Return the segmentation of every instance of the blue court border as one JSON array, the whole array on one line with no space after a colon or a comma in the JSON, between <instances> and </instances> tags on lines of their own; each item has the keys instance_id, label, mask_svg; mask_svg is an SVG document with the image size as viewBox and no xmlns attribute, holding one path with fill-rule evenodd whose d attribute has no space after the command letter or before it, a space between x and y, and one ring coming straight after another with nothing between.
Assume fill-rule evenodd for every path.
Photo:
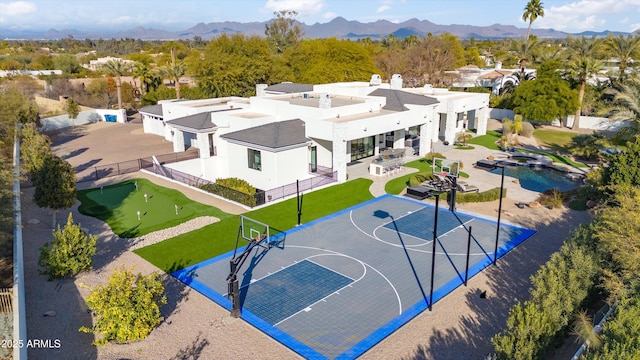
<instances>
[{"instance_id":1,"label":"blue court border","mask_svg":"<svg viewBox=\"0 0 640 360\"><path fill-rule=\"evenodd\" d=\"M336 358L341 360L354 359L363 354L374 346L418 315L428 309L429 303L422 300L372 333ZM241 318L258 329L306 359L328 359L324 355L285 332L270 324L244 308L241 313ZM233 256L234 250L171 273L176 278L205 296L230 312L233 306L230 300L192 277L192 273L197 269ZM316 224L368 205L389 197L418 204L422 206L434 208L436 207L413 199L386 194L331 214L272 236L272 239L277 240ZM499 248L497 258L501 257L536 233L537 231L508 224L500 223L501 228L503 227L522 230L518 236L512 239ZM432 302L436 303L458 287L464 283L458 275L451 280L434 291ZM468 269L470 279L493 263L493 259L487 257L483 260ZM475 215L465 214L481 221L492 223L497 222ZM441 207L440 211L450 211Z\"/></svg>"}]
</instances>

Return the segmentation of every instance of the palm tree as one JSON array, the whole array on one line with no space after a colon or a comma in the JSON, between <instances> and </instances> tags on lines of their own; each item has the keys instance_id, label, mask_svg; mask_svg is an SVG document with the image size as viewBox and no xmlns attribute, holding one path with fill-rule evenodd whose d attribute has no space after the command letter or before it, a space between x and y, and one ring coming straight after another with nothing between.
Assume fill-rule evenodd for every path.
<instances>
[{"instance_id":1,"label":"palm tree","mask_svg":"<svg viewBox=\"0 0 640 360\"><path fill-rule=\"evenodd\" d=\"M544 12L543 3L539 0L530 0L524 8L524 12L522 16L522 19L529 22L526 38L528 40L529 38L531 26L534 21L539 17L544 17Z\"/></svg>"},{"instance_id":2,"label":"palm tree","mask_svg":"<svg viewBox=\"0 0 640 360\"><path fill-rule=\"evenodd\" d=\"M148 92L149 83L153 81L154 75L147 65L143 63L137 62L133 68L133 76L137 77L140 81L141 94L144 95Z\"/></svg>"},{"instance_id":3,"label":"palm tree","mask_svg":"<svg viewBox=\"0 0 640 360\"><path fill-rule=\"evenodd\" d=\"M172 49L171 56L173 60L171 64L164 67L163 72L170 80L175 82L176 96L177 99L180 99L180 78L186 74L186 67L182 61L176 63L174 54Z\"/></svg>"},{"instance_id":4,"label":"palm tree","mask_svg":"<svg viewBox=\"0 0 640 360\"><path fill-rule=\"evenodd\" d=\"M601 42L594 38L588 39L581 35L581 37L569 40L569 50L571 54L571 60L568 64L567 69L567 75L579 83L579 106L576 112L572 128L574 130L579 128L579 123L583 102L587 80L591 78L604 68L604 62L594 59L601 46Z\"/></svg>"},{"instance_id":5,"label":"palm tree","mask_svg":"<svg viewBox=\"0 0 640 360\"><path fill-rule=\"evenodd\" d=\"M628 138L635 135L640 135L640 75L636 76L620 86L620 87L614 90L614 100L615 106L608 108L603 111L611 121L630 121L630 126L619 129L617 136L623 138Z\"/></svg>"},{"instance_id":6,"label":"palm tree","mask_svg":"<svg viewBox=\"0 0 640 360\"><path fill-rule=\"evenodd\" d=\"M535 38L530 39L522 40L512 40L511 45L514 50L517 54L519 58L518 64L520 65L520 79L525 80L525 69L528 62L532 62L536 58L540 48L540 42Z\"/></svg>"},{"instance_id":7,"label":"palm tree","mask_svg":"<svg viewBox=\"0 0 640 360\"><path fill-rule=\"evenodd\" d=\"M610 35L604 42L606 49L615 57L619 60L619 79L623 80L625 76L625 71L629 63L633 62L633 58L640 56L640 36L634 36L630 35L626 36L621 35L617 36Z\"/></svg>"},{"instance_id":8,"label":"palm tree","mask_svg":"<svg viewBox=\"0 0 640 360\"><path fill-rule=\"evenodd\" d=\"M113 60L109 60L103 65L103 69L109 74L116 77L116 82L118 102L118 108L122 109L121 79L121 76L125 74L129 71L129 67L127 63L126 63L120 59Z\"/></svg>"}]
</instances>

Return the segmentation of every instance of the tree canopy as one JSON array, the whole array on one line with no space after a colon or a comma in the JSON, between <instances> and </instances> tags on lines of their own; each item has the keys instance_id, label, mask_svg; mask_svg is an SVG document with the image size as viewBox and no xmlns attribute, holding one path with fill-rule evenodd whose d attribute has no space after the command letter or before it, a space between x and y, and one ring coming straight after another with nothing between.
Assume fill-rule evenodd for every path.
<instances>
[{"instance_id":1,"label":"tree canopy","mask_svg":"<svg viewBox=\"0 0 640 360\"><path fill-rule=\"evenodd\" d=\"M553 70L558 65L551 62L543 64L536 80L528 81L522 83L516 88L511 99L515 113L522 115L525 119L538 122L543 122L547 123L575 112L579 106L578 101L578 94L576 90L571 89L568 83L557 75ZM545 67L551 67L546 70Z\"/></svg>"}]
</instances>

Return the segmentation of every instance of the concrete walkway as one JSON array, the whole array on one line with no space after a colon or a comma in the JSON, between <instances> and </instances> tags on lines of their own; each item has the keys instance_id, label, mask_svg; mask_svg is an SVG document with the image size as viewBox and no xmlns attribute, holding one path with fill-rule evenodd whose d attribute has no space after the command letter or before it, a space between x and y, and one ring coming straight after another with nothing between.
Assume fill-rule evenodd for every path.
<instances>
[{"instance_id":1,"label":"concrete walkway","mask_svg":"<svg viewBox=\"0 0 640 360\"><path fill-rule=\"evenodd\" d=\"M496 159L506 159L508 154L500 151L492 150L477 145L473 150L460 150L456 149L452 146L445 146L440 143L434 145L434 150L444 155L447 159L454 160L460 160L463 165L461 171L467 173L470 177L463 180L468 183L477 186L481 192L489 190L500 186L501 180L501 175L494 174L486 170L476 168L472 166L477 160L486 158L492 156ZM385 189L386 182L413 172L418 172L413 168L405 167L404 170L391 175L377 176L369 174L368 167L371 162L371 159L363 159L361 162L348 166L349 179L360 178L372 179L373 183L370 188L372 195L376 197L386 194ZM506 176L504 186L507 191L507 197L517 202L530 202L534 201L538 198L539 193L522 188L517 179ZM422 157L412 155L405 157L405 163L419 159Z\"/></svg>"}]
</instances>

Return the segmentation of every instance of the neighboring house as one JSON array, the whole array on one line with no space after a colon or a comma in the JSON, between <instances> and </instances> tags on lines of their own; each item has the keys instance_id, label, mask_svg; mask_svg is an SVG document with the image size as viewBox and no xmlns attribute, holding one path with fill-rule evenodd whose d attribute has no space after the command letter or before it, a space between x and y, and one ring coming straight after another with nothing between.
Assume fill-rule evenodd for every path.
<instances>
[{"instance_id":1,"label":"neighboring house","mask_svg":"<svg viewBox=\"0 0 640 360\"><path fill-rule=\"evenodd\" d=\"M34 77L42 76L61 75L63 70L0 70L0 77L3 78L7 77L8 78L16 76L24 76L26 75Z\"/></svg>"},{"instance_id":2,"label":"neighboring house","mask_svg":"<svg viewBox=\"0 0 640 360\"><path fill-rule=\"evenodd\" d=\"M374 75L371 82L353 82L313 85L286 83L269 86L261 84L256 85L257 96L246 98L235 97L186 101L165 101L160 104L141 109L145 132L157 134L173 142L176 153L193 146L200 150L199 158L169 165L171 168L210 180L231 177L242 178L259 189L268 190L313 177L320 173L335 171L339 182L346 181L348 163L375 156L385 149L404 149L407 134L420 134L420 156L429 153L433 142L442 141L446 144L453 144L457 133L468 128L476 129L479 135L485 134L488 116L489 94L450 92L445 89L419 88L402 88L402 78L395 74L390 84L384 84Z\"/></svg>"},{"instance_id":3,"label":"neighboring house","mask_svg":"<svg viewBox=\"0 0 640 360\"><path fill-rule=\"evenodd\" d=\"M101 70L104 65L110 61L120 61L131 66L135 65L135 61L115 57L107 56L108 57L99 58L95 60L90 60L89 64L82 64L82 66L88 69L93 71L97 71Z\"/></svg>"}]
</instances>

